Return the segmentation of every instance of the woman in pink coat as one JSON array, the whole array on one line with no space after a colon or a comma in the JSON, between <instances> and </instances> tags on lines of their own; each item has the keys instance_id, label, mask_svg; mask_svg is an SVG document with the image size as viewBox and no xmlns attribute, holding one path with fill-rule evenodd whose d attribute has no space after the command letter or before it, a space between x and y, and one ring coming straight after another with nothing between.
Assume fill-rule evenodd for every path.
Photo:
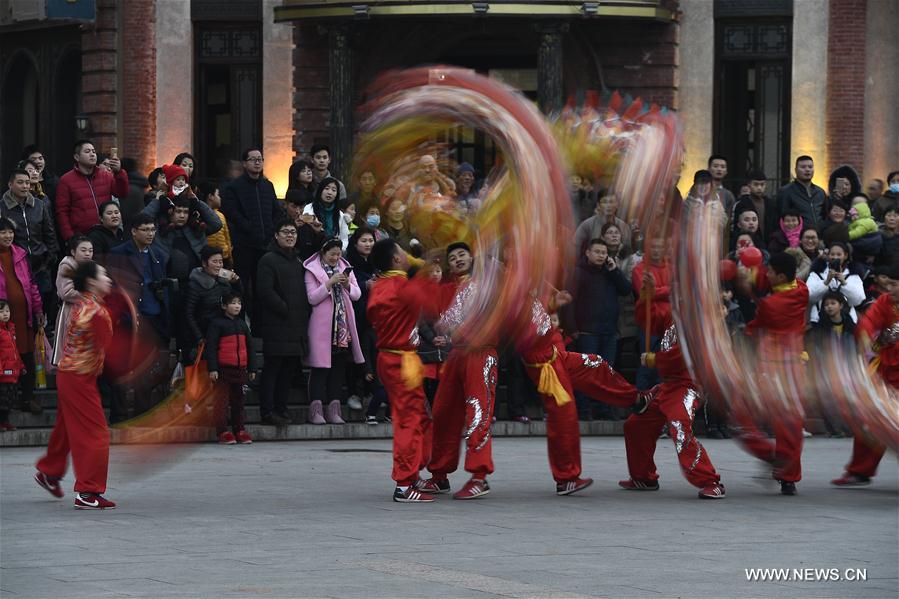
<instances>
[{"instance_id":1,"label":"woman in pink coat","mask_svg":"<svg viewBox=\"0 0 899 599\"><path fill-rule=\"evenodd\" d=\"M346 360L351 353L355 363L362 364L364 360L356 327L352 301L360 298L361 292L354 274L345 272L351 265L341 257L342 247L341 239L333 238L327 240L319 251L304 262L306 291L313 310L309 322L309 353L305 362L311 369L309 384L309 422L313 424L344 424L341 414ZM327 412L323 414L323 402L328 402Z\"/></svg>"}]
</instances>

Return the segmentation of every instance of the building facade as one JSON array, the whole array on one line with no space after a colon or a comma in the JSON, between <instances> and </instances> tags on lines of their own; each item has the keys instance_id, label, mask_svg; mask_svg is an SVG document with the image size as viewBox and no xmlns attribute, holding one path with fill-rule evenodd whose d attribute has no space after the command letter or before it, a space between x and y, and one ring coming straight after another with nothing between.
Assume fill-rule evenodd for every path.
<instances>
[{"instance_id":1,"label":"building facade","mask_svg":"<svg viewBox=\"0 0 899 599\"><path fill-rule=\"evenodd\" d=\"M818 160L817 182L826 186L827 174L839 164L853 164L866 181L899 167L899 113L894 106L899 90L894 66L899 63L899 4L890 0L649 0L464 2L259 0L0 0L0 170L7 172L25 144L39 143L56 172L69 168L72 142L79 136L93 137L102 152L116 146L120 155L134 158L143 173L187 150L196 156L200 176L216 176L248 145L263 145L267 174L283 194L290 163L317 142L328 142L334 150L335 172L345 173L368 84L383 70L426 64L451 64L475 70L514 85L549 113L586 90L618 91L675 109L685 124L686 155L682 185L713 151L730 158L730 186L736 190L749 168L763 168L774 183L790 179L794 157L807 153ZM477 131L447 131L459 158L486 170L492 164L495 149Z\"/></svg>"}]
</instances>

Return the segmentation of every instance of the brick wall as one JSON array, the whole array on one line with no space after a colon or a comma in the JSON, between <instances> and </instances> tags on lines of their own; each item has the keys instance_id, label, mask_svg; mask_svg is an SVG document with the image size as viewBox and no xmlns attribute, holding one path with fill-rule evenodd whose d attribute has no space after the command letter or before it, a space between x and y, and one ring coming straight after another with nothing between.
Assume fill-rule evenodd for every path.
<instances>
[{"instance_id":1,"label":"brick wall","mask_svg":"<svg viewBox=\"0 0 899 599\"><path fill-rule=\"evenodd\" d=\"M117 27L118 9L114 0L97 0L97 18L95 23L84 28L82 35L82 81L83 109L90 122L90 129L87 134L94 142L99 152L107 152L109 148L117 145L116 136L118 127L117 116Z\"/></svg>"},{"instance_id":2,"label":"brick wall","mask_svg":"<svg viewBox=\"0 0 899 599\"><path fill-rule=\"evenodd\" d=\"M156 82L155 1L146 0L141 2L125 2L120 4L123 47L121 59L122 113L121 154L136 159L139 172L145 175L156 166Z\"/></svg>"},{"instance_id":3,"label":"brick wall","mask_svg":"<svg viewBox=\"0 0 899 599\"><path fill-rule=\"evenodd\" d=\"M329 99L328 38L318 32L317 27L308 23L298 23L294 27L293 72L294 87L293 140L293 149L297 157L305 157L313 144L320 140L327 140L329 135L329 122L330 116Z\"/></svg>"},{"instance_id":4,"label":"brick wall","mask_svg":"<svg viewBox=\"0 0 899 599\"><path fill-rule=\"evenodd\" d=\"M571 90L597 89L598 77L596 70L601 69L603 81L609 91L618 91L642 98L646 102L654 103L676 109L677 67L677 26L673 23L662 23L643 21L619 21L605 20L585 30L572 29L572 37L566 45L565 63L572 67L566 71L566 86ZM596 55L584 50L576 54L578 48L584 48L584 39L589 39ZM589 76L587 82L577 78L579 73Z\"/></svg>"},{"instance_id":5,"label":"brick wall","mask_svg":"<svg viewBox=\"0 0 899 599\"><path fill-rule=\"evenodd\" d=\"M828 160L828 173L841 164L853 165L861 177L864 157L864 111L866 48L865 43L867 0L830 0L827 72L827 93L826 144Z\"/></svg>"}]
</instances>

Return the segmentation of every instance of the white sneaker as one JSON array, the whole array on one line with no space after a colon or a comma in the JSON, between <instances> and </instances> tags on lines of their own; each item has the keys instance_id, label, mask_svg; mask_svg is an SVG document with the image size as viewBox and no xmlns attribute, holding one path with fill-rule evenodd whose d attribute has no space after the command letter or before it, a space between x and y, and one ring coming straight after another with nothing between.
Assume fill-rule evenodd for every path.
<instances>
[{"instance_id":1,"label":"white sneaker","mask_svg":"<svg viewBox=\"0 0 899 599\"><path fill-rule=\"evenodd\" d=\"M811 432L808 431L803 428L802 433L803 437L805 438L809 438L813 436Z\"/></svg>"},{"instance_id":2,"label":"white sneaker","mask_svg":"<svg viewBox=\"0 0 899 599\"><path fill-rule=\"evenodd\" d=\"M348 407L353 410L362 410L362 402L359 396L354 394L349 397L347 403Z\"/></svg>"},{"instance_id":3,"label":"white sneaker","mask_svg":"<svg viewBox=\"0 0 899 599\"><path fill-rule=\"evenodd\" d=\"M376 417L374 416L367 416L366 419L366 424L371 425L377 425L378 421Z\"/></svg>"}]
</instances>

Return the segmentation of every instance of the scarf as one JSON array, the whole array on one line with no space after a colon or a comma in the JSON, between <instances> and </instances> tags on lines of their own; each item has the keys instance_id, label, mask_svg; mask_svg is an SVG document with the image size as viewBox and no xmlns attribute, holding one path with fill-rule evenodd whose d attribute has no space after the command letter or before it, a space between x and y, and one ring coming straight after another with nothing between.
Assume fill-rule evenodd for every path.
<instances>
[{"instance_id":1,"label":"scarf","mask_svg":"<svg viewBox=\"0 0 899 599\"><path fill-rule=\"evenodd\" d=\"M339 232L334 230L336 228L333 216L333 212L336 204L336 201L329 204L321 203L324 218L319 219L323 222L323 231L326 237L335 237Z\"/></svg>"},{"instance_id":2,"label":"scarf","mask_svg":"<svg viewBox=\"0 0 899 599\"><path fill-rule=\"evenodd\" d=\"M780 220L780 228L786 238L790 248L794 248L799 247L801 234L803 229L803 220L800 216L799 221L799 226L792 230L788 230L785 228L783 219Z\"/></svg>"},{"instance_id":3,"label":"scarf","mask_svg":"<svg viewBox=\"0 0 899 599\"><path fill-rule=\"evenodd\" d=\"M343 293L341 284L332 285L331 291L334 308L333 312L331 344L333 348L343 349L348 348L351 340L346 310L343 300ZM335 267L322 263L323 268L328 278L332 277L339 272L339 266Z\"/></svg>"}]
</instances>

